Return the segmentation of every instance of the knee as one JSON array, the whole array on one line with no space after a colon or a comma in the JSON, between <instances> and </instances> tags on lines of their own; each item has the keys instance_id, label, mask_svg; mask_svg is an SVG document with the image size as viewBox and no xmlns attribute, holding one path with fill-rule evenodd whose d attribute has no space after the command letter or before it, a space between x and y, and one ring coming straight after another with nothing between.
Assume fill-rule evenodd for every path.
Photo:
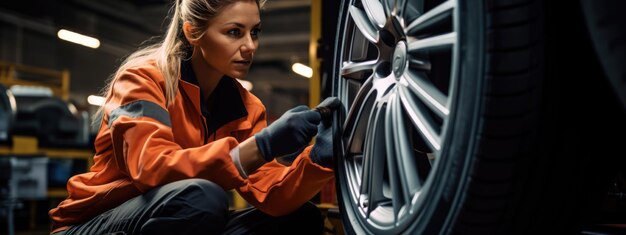
<instances>
[{"instance_id":1,"label":"knee","mask_svg":"<svg viewBox=\"0 0 626 235\"><path fill-rule=\"evenodd\" d=\"M179 181L182 185L190 190L196 190L200 193L208 196L219 197L222 199L227 200L227 195L224 189L218 185L209 180L193 178L194 179L188 179Z\"/></svg>"},{"instance_id":2,"label":"knee","mask_svg":"<svg viewBox=\"0 0 626 235\"><path fill-rule=\"evenodd\" d=\"M147 223L141 228L144 232L148 231L163 232L163 234L168 234L169 229L174 229L185 234L195 234L195 231L222 231L228 220L228 198L226 192L218 185L210 181L202 179L187 179L165 185L163 191L167 192L165 199L157 206L158 208Z\"/></svg>"},{"instance_id":3,"label":"knee","mask_svg":"<svg viewBox=\"0 0 626 235\"><path fill-rule=\"evenodd\" d=\"M206 211L211 211L215 212L220 211L227 213L228 209L228 196L224 189L218 185L208 180L202 179L186 179L178 182L180 185L180 195L183 196L183 200L187 202L193 203L193 205L199 209Z\"/></svg>"}]
</instances>

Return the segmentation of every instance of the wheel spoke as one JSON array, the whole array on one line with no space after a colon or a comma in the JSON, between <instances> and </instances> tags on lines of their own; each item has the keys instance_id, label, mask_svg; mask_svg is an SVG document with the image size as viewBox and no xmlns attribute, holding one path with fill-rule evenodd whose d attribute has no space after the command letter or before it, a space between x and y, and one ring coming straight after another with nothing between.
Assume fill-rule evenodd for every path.
<instances>
[{"instance_id":1,"label":"wheel spoke","mask_svg":"<svg viewBox=\"0 0 626 235\"><path fill-rule=\"evenodd\" d=\"M381 0L384 10L386 18L387 18L392 15L393 8L395 3L392 3L396 1L394 0Z\"/></svg>"},{"instance_id":2,"label":"wheel spoke","mask_svg":"<svg viewBox=\"0 0 626 235\"><path fill-rule=\"evenodd\" d=\"M370 60L372 61L356 62L344 62L341 71L342 76L344 76L354 78L354 76L349 76L360 72L369 71L373 70L373 69L377 62L376 60Z\"/></svg>"},{"instance_id":3,"label":"wheel spoke","mask_svg":"<svg viewBox=\"0 0 626 235\"><path fill-rule=\"evenodd\" d=\"M416 39L409 36L408 47L408 51L411 52L429 51L432 50L446 48L452 48L453 45L456 44L457 39L457 35L455 32L453 32L440 35L421 39Z\"/></svg>"},{"instance_id":4,"label":"wheel spoke","mask_svg":"<svg viewBox=\"0 0 626 235\"><path fill-rule=\"evenodd\" d=\"M349 100L348 83L349 81L345 79L340 79L337 82L338 89L337 90L341 91L338 95L339 99L347 106L344 108L348 109L349 107Z\"/></svg>"},{"instance_id":5,"label":"wheel spoke","mask_svg":"<svg viewBox=\"0 0 626 235\"><path fill-rule=\"evenodd\" d=\"M399 172L398 166L396 164L396 160L399 155L395 152L395 148L388 148L386 149L388 172L389 170L389 176L392 199L393 212L394 218L394 222L398 221L399 217L399 213L402 207L407 202L406 197L402 196L404 193L402 185L400 180L401 176ZM395 146L396 142L396 136L394 132L399 132L397 131L401 129L395 129L396 126L394 122L393 113L395 112L393 104L394 99L395 95L391 95L389 101L388 108L385 119L386 119L385 127L386 135L386 146Z\"/></svg>"},{"instance_id":6,"label":"wheel spoke","mask_svg":"<svg viewBox=\"0 0 626 235\"><path fill-rule=\"evenodd\" d=\"M433 25L445 19L451 15L455 6L455 1L451 0L448 0L425 13L410 23L407 29L408 34L413 35L420 31Z\"/></svg>"},{"instance_id":7,"label":"wheel spoke","mask_svg":"<svg viewBox=\"0 0 626 235\"><path fill-rule=\"evenodd\" d=\"M383 196L383 188L384 184L383 180L386 154L385 139L385 130L384 126L385 120L385 105L377 102L374 106L375 106L370 115L365 147L366 149L364 153L370 164L368 172L369 178L367 189L367 193L369 201L367 213L369 214L383 202L389 201Z\"/></svg>"},{"instance_id":8,"label":"wheel spoke","mask_svg":"<svg viewBox=\"0 0 626 235\"><path fill-rule=\"evenodd\" d=\"M371 174L372 166L372 160L373 160L371 148L372 140L372 135L367 135L365 139L365 143L364 145L367 149L363 151L363 163L361 171L360 197L359 202L362 207L369 207L369 196L371 183L371 179L372 173ZM370 128L369 124L367 128Z\"/></svg>"},{"instance_id":9,"label":"wheel spoke","mask_svg":"<svg viewBox=\"0 0 626 235\"><path fill-rule=\"evenodd\" d=\"M372 24L378 27L375 29L380 29L384 27L386 20L385 11L383 5L377 0L361 0L363 6L365 10L367 16Z\"/></svg>"},{"instance_id":10,"label":"wheel spoke","mask_svg":"<svg viewBox=\"0 0 626 235\"><path fill-rule=\"evenodd\" d=\"M399 92L403 107L406 111L406 113L417 128L422 136L426 141L430 148L436 150L434 151L439 151L441 147L441 140L431 121L428 117L427 111L423 110L426 108L420 108L418 104L420 102L414 99L409 90L405 87L399 86Z\"/></svg>"},{"instance_id":11,"label":"wheel spoke","mask_svg":"<svg viewBox=\"0 0 626 235\"><path fill-rule=\"evenodd\" d=\"M387 148L386 150L387 159L387 163L389 171L390 185L392 197L392 204L394 212L394 221L397 221L400 209L407 202L406 198L400 195L404 194L401 184L400 179L401 177L398 171L399 171L395 161L398 156L394 148ZM385 117L386 121L385 126L386 138L385 138L387 146L395 146L396 142L396 133L401 129L395 129L396 125L394 121L393 113L395 112L393 102L396 95L391 95L389 99L388 109Z\"/></svg>"},{"instance_id":12,"label":"wheel spoke","mask_svg":"<svg viewBox=\"0 0 626 235\"><path fill-rule=\"evenodd\" d=\"M386 117L386 128L387 162L389 169L390 181L392 193L392 201L396 223L398 221L402 208L406 206L411 200L411 196L420 186L415 184L418 177L414 170L415 165L410 152L411 147L407 142L407 134L405 130L401 114L402 110L399 99L396 94L390 95Z\"/></svg>"},{"instance_id":13,"label":"wheel spoke","mask_svg":"<svg viewBox=\"0 0 626 235\"><path fill-rule=\"evenodd\" d=\"M429 61L414 59L416 58L410 58L409 60L409 64L410 68L423 71L430 71L432 67L430 62Z\"/></svg>"},{"instance_id":14,"label":"wheel spoke","mask_svg":"<svg viewBox=\"0 0 626 235\"><path fill-rule=\"evenodd\" d=\"M369 143L370 158L372 158L371 163L372 163L370 172L371 176L369 190L369 212L370 212L377 208L382 202L385 202L389 200L383 195L383 185L384 187L383 179L385 175L385 161L386 157L385 132L385 117L386 109L385 104L374 104L377 106L375 111L373 111L369 122L372 123L372 127L370 137L371 143Z\"/></svg>"},{"instance_id":15,"label":"wheel spoke","mask_svg":"<svg viewBox=\"0 0 626 235\"><path fill-rule=\"evenodd\" d=\"M354 153L363 152L363 139L365 135L365 131L368 117L372 107L373 102L376 96L376 92L372 89L372 78L369 78L363 85L359 91L346 117L343 129L345 134L349 136L345 136L344 143L346 143L346 147L350 152Z\"/></svg>"},{"instance_id":16,"label":"wheel spoke","mask_svg":"<svg viewBox=\"0 0 626 235\"><path fill-rule=\"evenodd\" d=\"M350 15L355 23L356 26L363 35L372 43L376 43L377 41L378 36L378 32L375 27L370 21L366 15L363 11L356 7L352 6L351 5L349 10L350 14Z\"/></svg>"},{"instance_id":17,"label":"wheel spoke","mask_svg":"<svg viewBox=\"0 0 626 235\"><path fill-rule=\"evenodd\" d=\"M395 13L400 19L404 18L404 10L406 6L407 2L406 0L395 0L394 9L395 9Z\"/></svg>"},{"instance_id":18,"label":"wheel spoke","mask_svg":"<svg viewBox=\"0 0 626 235\"><path fill-rule=\"evenodd\" d=\"M346 169L347 171L355 173L353 174L360 177L354 177L353 179L355 184L353 185L361 185L362 183L362 173L363 167L365 163L363 154L357 154L353 155L349 155L345 157L349 158L352 163L353 164L349 164L350 169ZM353 192L359 192L358 188L357 188L353 190L355 191Z\"/></svg>"},{"instance_id":19,"label":"wheel spoke","mask_svg":"<svg viewBox=\"0 0 626 235\"><path fill-rule=\"evenodd\" d=\"M418 177L417 169L413 151L413 147L410 140L410 133L403 131L405 132L400 132L397 138L396 148L395 150L398 157L397 163L399 167L399 174L406 177L401 177L404 195L408 202L413 194L419 190L421 186ZM396 125L395 130L408 130L405 123L401 101L397 96L393 102L393 123Z\"/></svg>"},{"instance_id":20,"label":"wheel spoke","mask_svg":"<svg viewBox=\"0 0 626 235\"><path fill-rule=\"evenodd\" d=\"M367 202L363 203L363 200L361 200L362 204L370 206L369 199L371 192L372 181L374 166L374 161L375 157L374 152L375 136L373 135L375 124L373 115L376 113L377 109L374 105L372 112L371 110L366 121L367 125L366 130L368 130L365 134L363 154L364 161L361 178L362 178L360 191L361 195L365 195Z\"/></svg>"},{"instance_id":21,"label":"wheel spoke","mask_svg":"<svg viewBox=\"0 0 626 235\"><path fill-rule=\"evenodd\" d=\"M423 103L424 103L437 115L442 118L446 118L449 114L449 109L447 106L448 100L447 96L443 93L436 87L430 82L425 79L425 75L419 72L409 72L404 75L402 79L402 83L406 82L407 87L412 91L412 93L417 95Z\"/></svg>"}]
</instances>

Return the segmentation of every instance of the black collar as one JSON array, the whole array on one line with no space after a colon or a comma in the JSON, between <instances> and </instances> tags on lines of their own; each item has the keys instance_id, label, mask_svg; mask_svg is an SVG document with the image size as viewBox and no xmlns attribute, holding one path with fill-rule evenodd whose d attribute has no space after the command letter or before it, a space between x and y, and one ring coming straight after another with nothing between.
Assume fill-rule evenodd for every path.
<instances>
[{"instance_id":1,"label":"black collar","mask_svg":"<svg viewBox=\"0 0 626 235\"><path fill-rule=\"evenodd\" d=\"M218 129L224 125L239 118L246 117L248 113L241 97L237 83L235 79L225 76L220 79L218 84L209 98L213 100L212 108L208 106L208 101L201 98L204 97L200 88L201 106L202 115L206 118L206 124L208 128L208 133L213 134ZM181 63L181 79L199 87L198 81L191 65L191 60L183 60Z\"/></svg>"}]
</instances>

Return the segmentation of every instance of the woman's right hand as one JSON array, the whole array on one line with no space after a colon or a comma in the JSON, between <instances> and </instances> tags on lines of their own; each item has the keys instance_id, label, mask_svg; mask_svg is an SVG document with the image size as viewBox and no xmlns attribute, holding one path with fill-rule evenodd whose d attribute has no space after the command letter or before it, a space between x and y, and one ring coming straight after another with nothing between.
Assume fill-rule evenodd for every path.
<instances>
[{"instance_id":1,"label":"woman's right hand","mask_svg":"<svg viewBox=\"0 0 626 235\"><path fill-rule=\"evenodd\" d=\"M259 150L267 162L272 161L274 157L292 153L297 151L306 146L317 133L317 126L321 120L321 116L318 111L311 110L306 106L302 105L291 109L286 112L278 119L255 135L255 137Z\"/></svg>"}]
</instances>

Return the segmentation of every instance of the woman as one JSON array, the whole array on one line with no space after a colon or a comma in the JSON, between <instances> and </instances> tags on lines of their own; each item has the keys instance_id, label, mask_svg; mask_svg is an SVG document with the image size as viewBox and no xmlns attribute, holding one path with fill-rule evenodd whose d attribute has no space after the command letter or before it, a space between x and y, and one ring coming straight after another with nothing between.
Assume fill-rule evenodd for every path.
<instances>
[{"instance_id":1,"label":"woman","mask_svg":"<svg viewBox=\"0 0 626 235\"><path fill-rule=\"evenodd\" d=\"M54 234L103 234L110 233L145 234L280 233L321 232L321 219L316 208L307 202L333 177L332 169L328 168L332 156L328 143L330 132L320 121L320 114L301 105L290 110L266 128L265 109L260 100L240 86L233 78L243 78L247 73L257 47L260 28L259 10L264 0L177 0L172 21L163 42L135 52L122 65L108 84L106 104L101 108L102 122L95 143L94 163L89 172L72 177L67 184L69 197L50 211ZM229 214L226 191L235 188L255 209L233 215ZM319 144L305 148L319 128L326 135L315 137ZM335 98L324 101L325 106L335 107L339 105ZM283 158L281 162L293 162L282 166L274 157Z\"/></svg>"}]
</instances>

